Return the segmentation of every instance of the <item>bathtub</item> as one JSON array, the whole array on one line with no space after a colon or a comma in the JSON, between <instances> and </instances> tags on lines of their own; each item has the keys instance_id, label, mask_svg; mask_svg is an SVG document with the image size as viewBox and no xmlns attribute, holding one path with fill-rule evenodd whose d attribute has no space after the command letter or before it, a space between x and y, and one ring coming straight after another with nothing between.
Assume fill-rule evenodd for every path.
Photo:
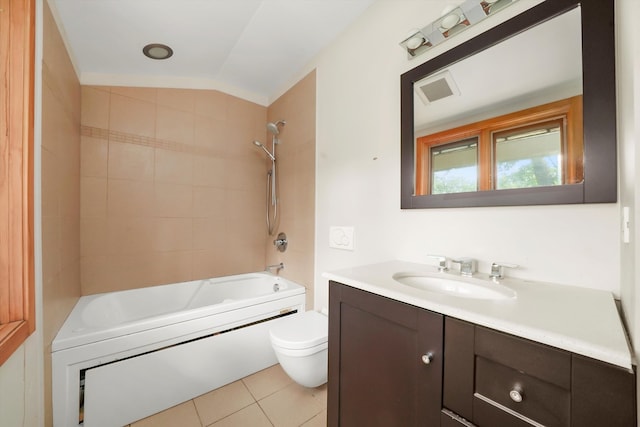
<instances>
[{"instance_id":1,"label":"bathtub","mask_svg":"<svg viewBox=\"0 0 640 427\"><path fill-rule=\"evenodd\" d=\"M52 343L52 383L54 427L82 426L122 426L165 409L275 364L276 358L269 341L268 329L288 315L305 310L305 287L267 272L238 275L80 297Z\"/></svg>"}]
</instances>

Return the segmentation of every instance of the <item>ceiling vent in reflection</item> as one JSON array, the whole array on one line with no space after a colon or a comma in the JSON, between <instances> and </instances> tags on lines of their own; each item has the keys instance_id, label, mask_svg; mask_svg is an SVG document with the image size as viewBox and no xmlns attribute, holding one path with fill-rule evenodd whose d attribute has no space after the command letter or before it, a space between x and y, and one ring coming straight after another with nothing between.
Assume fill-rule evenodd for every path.
<instances>
[{"instance_id":1,"label":"ceiling vent in reflection","mask_svg":"<svg viewBox=\"0 0 640 427\"><path fill-rule=\"evenodd\" d=\"M430 76L415 83L414 85L414 89L424 104L427 105L436 101L456 95L460 95L460 92L450 72L448 70L436 75Z\"/></svg>"}]
</instances>

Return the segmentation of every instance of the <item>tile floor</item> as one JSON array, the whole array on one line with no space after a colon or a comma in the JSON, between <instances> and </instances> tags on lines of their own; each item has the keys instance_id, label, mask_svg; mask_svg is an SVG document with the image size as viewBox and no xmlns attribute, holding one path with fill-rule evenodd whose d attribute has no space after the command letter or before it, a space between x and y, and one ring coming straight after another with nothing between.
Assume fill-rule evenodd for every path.
<instances>
[{"instance_id":1,"label":"tile floor","mask_svg":"<svg viewBox=\"0 0 640 427\"><path fill-rule=\"evenodd\" d=\"M326 427L326 404L327 396L326 385L313 389L304 388L295 383L287 376L278 364L269 368L154 415L131 424L130 427L299 427Z\"/></svg>"}]
</instances>

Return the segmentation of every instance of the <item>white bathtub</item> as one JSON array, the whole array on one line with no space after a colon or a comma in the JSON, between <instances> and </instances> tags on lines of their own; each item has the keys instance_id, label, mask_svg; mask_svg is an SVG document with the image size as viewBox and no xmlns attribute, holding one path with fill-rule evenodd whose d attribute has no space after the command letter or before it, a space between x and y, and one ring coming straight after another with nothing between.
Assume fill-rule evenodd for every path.
<instances>
[{"instance_id":1,"label":"white bathtub","mask_svg":"<svg viewBox=\"0 0 640 427\"><path fill-rule=\"evenodd\" d=\"M192 398L277 363L269 341L268 330L285 316L305 309L305 287L268 273L246 274L81 297L52 343L52 380L54 427L84 426L122 426Z\"/></svg>"}]
</instances>

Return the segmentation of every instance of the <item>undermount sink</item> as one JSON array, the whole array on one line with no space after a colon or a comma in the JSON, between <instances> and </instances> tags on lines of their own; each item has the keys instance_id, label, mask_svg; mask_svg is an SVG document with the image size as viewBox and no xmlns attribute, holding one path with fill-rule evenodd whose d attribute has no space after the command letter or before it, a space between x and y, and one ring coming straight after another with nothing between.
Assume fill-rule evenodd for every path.
<instances>
[{"instance_id":1,"label":"undermount sink","mask_svg":"<svg viewBox=\"0 0 640 427\"><path fill-rule=\"evenodd\" d=\"M401 284L422 290L450 295L464 298L489 300L510 299L516 298L516 292L510 288L503 285L480 279L463 277L441 277L435 274L408 272L401 272L393 275L393 279ZM438 273L443 275L447 273Z\"/></svg>"}]
</instances>

